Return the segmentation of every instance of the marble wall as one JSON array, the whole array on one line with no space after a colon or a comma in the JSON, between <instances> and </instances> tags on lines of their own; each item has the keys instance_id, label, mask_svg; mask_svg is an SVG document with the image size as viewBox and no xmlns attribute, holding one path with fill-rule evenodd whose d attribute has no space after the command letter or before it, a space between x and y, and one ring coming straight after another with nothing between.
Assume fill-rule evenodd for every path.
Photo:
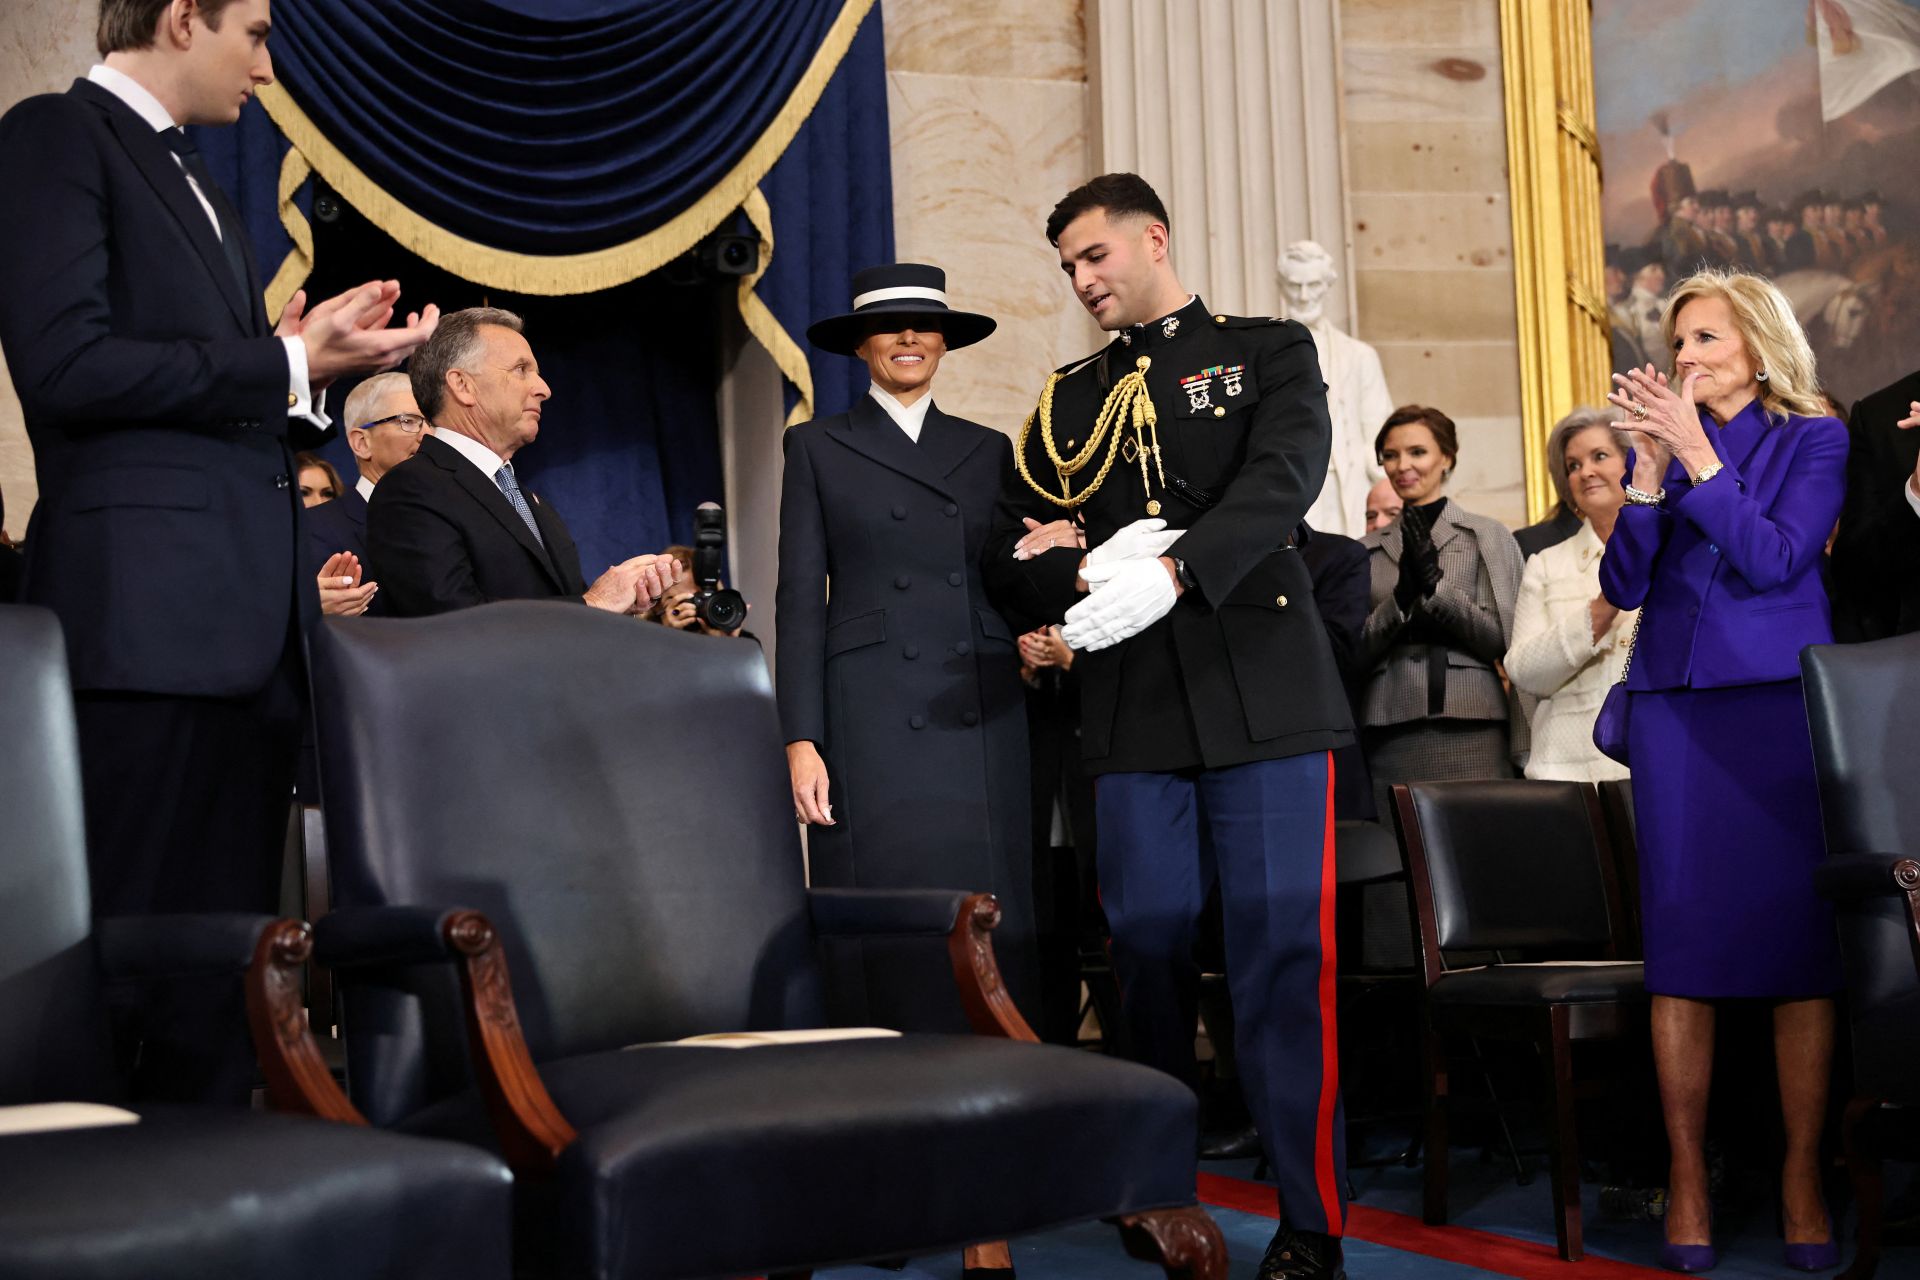
<instances>
[{"instance_id":1,"label":"marble wall","mask_svg":"<svg viewBox=\"0 0 1920 1280\"><path fill-rule=\"evenodd\" d=\"M0 112L32 94L63 89L94 62L93 19L98 7L94 0L7 0L0 14ZM0 353L0 491L6 498L5 531L18 538L24 535L27 518L37 496L31 456L18 401Z\"/></svg>"},{"instance_id":2,"label":"marble wall","mask_svg":"<svg viewBox=\"0 0 1920 1280\"><path fill-rule=\"evenodd\" d=\"M1360 336L1377 347L1395 400L1430 404L1450 414L1459 428L1462 455L1450 491L1464 506L1516 526L1525 523L1515 294L1502 100L1498 0L1341 0L1343 96Z\"/></svg>"},{"instance_id":3,"label":"marble wall","mask_svg":"<svg viewBox=\"0 0 1920 1280\"><path fill-rule=\"evenodd\" d=\"M936 397L944 410L1014 434L1032 410L1048 371L1100 347L1103 336L1071 295L1043 233L1046 216L1060 197L1091 174L1086 41L1081 0L998 0L993 5L957 6L942 0L882 0L887 52L897 253L900 260L928 262L945 268L952 305L993 315L1000 326L990 338L947 359L938 376Z\"/></svg>"}]
</instances>

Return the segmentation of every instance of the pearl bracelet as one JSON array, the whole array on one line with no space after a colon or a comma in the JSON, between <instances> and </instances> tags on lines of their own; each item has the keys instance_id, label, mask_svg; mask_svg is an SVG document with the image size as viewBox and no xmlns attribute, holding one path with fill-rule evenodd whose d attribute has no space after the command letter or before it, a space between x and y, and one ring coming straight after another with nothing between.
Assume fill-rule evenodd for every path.
<instances>
[{"instance_id":1,"label":"pearl bracelet","mask_svg":"<svg viewBox=\"0 0 1920 1280\"><path fill-rule=\"evenodd\" d=\"M1660 506L1665 496L1664 488L1654 493L1649 493L1627 484L1624 488L1626 501L1633 504L1647 506Z\"/></svg>"}]
</instances>

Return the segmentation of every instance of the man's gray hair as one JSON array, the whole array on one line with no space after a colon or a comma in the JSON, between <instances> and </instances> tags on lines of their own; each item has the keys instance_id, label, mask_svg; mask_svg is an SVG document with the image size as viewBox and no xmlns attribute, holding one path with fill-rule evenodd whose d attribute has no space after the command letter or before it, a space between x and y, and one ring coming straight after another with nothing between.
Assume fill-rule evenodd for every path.
<instances>
[{"instance_id":1,"label":"man's gray hair","mask_svg":"<svg viewBox=\"0 0 1920 1280\"><path fill-rule=\"evenodd\" d=\"M346 429L364 428L379 417L377 410L387 397L401 387L410 387L409 375L396 370L372 375L359 383L348 397L342 410L342 416Z\"/></svg>"},{"instance_id":2,"label":"man's gray hair","mask_svg":"<svg viewBox=\"0 0 1920 1280\"><path fill-rule=\"evenodd\" d=\"M482 340L479 330L482 326L495 325L523 334L525 327L520 316L506 309L476 306L442 316L433 335L409 361L408 374L415 397L423 416L435 423L445 403L447 373L454 369L469 370L480 355Z\"/></svg>"},{"instance_id":3,"label":"man's gray hair","mask_svg":"<svg viewBox=\"0 0 1920 1280\"><path fill-rule=\"evenodd\" d=\"M1630 433L1614 425L1617 417L1616 411L1583 405L1574 409L1557 423L1550 434L1547 446L1547 465L1560 502L1565 509L1576 514L1579 509L1572 499L1566 472L1566 449L1573 436L1591 427L1610 427L1616 446L1624 459L1626 452L1633 447Z\"/></svg>"}]
</instances>

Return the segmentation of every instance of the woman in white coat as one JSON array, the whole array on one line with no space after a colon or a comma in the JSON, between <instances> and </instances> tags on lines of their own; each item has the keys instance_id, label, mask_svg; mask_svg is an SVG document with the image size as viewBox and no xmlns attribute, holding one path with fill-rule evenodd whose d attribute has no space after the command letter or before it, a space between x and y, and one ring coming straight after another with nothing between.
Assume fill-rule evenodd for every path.
<instances>
[{"instance_id":1,"label":"woman in white coat","mask_svg":"<svg viewBox=\"0 0 1920 1280\"><path fill-rule=\"evenodd\" d=\"M1531 753L1524 774L1529 778L1595 782L1627 778L1628 769L1600 753L1591 741L1594 722L1611 684L1618 680L1629 653L1637 611L1619 611L1600 594L1598 573L1606 543L1622 505L1628 435L1610 425L1615 415L1603 409L1579 408L1557 423L1548 443L1548 462L1562 497L1581 517L1581 529L1572 537L1533 556L1526 563L1517 601L1512 637L1504 665L1515 687L1540 699L1531 719Z\"/></svg>"}]
</instances>

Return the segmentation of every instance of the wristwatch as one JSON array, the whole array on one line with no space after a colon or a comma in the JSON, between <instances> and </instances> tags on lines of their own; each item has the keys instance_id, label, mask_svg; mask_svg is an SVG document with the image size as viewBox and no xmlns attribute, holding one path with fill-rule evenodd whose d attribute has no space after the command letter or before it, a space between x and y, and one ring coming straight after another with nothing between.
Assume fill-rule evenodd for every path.
<instances>
[{"instance_id":1,"label":"wristwatch","mask_svg":"<svg viewBox=\"0 0 1920 1280\"><path fill-rule=\"evenodd\" d=\"M1182 590L1189 590L1197 588L1197 582L1189 570L1184 559L1174 557L1173 561L1176 582Z\"/></svg>"},{"instance_id":2,"label":"wristwatch","mask_svg":"<svg viewBox=\"0 0 1920 1280\"><path fill-rule=\"evenodd\" d=\"M1705 483L1724 469L1724 463L1717 461L1704 466L1693 478L1693 484L1697 486Z\"/></svg>"}]
</instances>

